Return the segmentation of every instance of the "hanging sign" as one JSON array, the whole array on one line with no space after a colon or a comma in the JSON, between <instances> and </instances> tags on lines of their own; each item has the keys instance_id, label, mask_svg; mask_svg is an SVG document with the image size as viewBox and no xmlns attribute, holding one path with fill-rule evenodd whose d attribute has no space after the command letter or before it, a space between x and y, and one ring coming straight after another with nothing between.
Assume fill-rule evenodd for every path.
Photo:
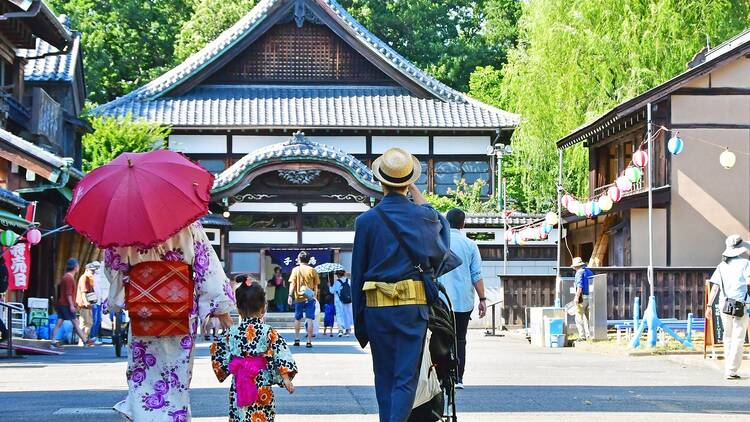
<instances>
[{"instance_id":1,"label":"hanging sign","mask_svg":"<svg viewBox=\"0 0 750 422\"><path fill-rule=\"evenodd\" d=\"M283 273L289 273L297 264L296 260L298 255L303 249L270 249L267 253L271 258L272 262L280 267ZM309 265L314 266L332 262L332 249L304 249L310 258Z\"/></svg>"},{"instance_id":2,"label":"hanging sign","mask_svg":"<svg viewBox=\"0 0 750 422\"><path fill-rule=\"evenodd\" d=\"M28 290L30 269L30 255L29 244L25 242L23 243L18 243L8 248L4 248L5 252L3 256L5 265L8 273L8 280L9 290Z\"/></svg>"}]
</instances>

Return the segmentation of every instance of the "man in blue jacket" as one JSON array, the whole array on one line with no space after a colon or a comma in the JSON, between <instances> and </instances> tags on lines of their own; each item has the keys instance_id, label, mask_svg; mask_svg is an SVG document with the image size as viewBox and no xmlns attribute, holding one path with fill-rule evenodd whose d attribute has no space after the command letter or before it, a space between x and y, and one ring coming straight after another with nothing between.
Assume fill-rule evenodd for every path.
<instances>
[{"instance_id":1,"label":"man in blue jacket","mask_svg":"<svg viewBox=\"0 0 750 422\"><path fill-rule=\"evenodd\" d=\"M377 206L356 219L352 261L352 282L355 334L362 347L370 343L375 377L375 384L381 422L404 422L408 419L414 402L429 313L423 275L414 265L389 228L385 219L390 220L392 226L420 261L422 270L427 272L440 267L450 250L450 230L446 220L430 206L413 183L419 178L422 169L419 161L408 152L398 148L391 148L372 163L373 174L380 180L385 196ZM412 195L413 203L406 197L408 191Z\"/></svg>"}]
</instances>

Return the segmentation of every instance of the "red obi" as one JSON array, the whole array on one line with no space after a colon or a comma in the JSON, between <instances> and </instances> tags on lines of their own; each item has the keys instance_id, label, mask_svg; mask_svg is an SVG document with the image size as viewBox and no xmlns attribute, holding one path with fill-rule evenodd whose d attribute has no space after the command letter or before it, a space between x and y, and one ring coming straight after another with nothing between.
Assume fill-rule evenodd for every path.
<instances>
[{"instance_id":1,"label":"red obi","mask_svg":"<svg viewBox=\"0 0 750 422\"><path fill-rule=\"evenodd\" d=\"M139 336L179 336L189 334L189 321L194 299L194 288L190 266L182 262L150 261L140 263L132 267L129 273L129 281L126 285L126 302L131 322L132 335Z\"/></svg>"}]
</instances>

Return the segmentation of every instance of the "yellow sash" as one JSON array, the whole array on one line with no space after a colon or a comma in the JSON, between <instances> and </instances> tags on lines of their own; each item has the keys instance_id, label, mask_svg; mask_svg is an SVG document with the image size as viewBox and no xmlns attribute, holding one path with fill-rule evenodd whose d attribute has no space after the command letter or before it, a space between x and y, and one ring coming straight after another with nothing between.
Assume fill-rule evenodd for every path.
<instances>
[{"instance_id":1,"label":"yellow sash","mask_svg":"<svg viewBox=\"0 0 750 422\"><path fill-rule=\"evenodd\" d=\"M371 307L384 307L408 305L423 304L427 303L424 287L422 281L409 279L391 283L368 281L364 283L363 290L366 296L366 306Z\"/></svg>"}]
</instances>

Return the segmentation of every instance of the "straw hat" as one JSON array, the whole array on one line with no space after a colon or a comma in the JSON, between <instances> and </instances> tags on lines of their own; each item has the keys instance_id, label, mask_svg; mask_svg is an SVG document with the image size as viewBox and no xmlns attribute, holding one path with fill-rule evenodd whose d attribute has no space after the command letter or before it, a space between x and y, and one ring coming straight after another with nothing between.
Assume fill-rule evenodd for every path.
<instances>
[{"instance_id":1,"label":"straw hat","mask_svg":"<svg viewBox=\"0 0 750 422\"><path fill-rule=\"evenodd\" d=\"M738 235L735 234L728 237L725 242L726 247L722 254L724 256L730 258L738 257L749 250L750 246L747 242L744 242L742 238Z\"/></svg>"},{"instance_id":2,"label":"straw hat","mask_svg":"<svg viewBox=\"0 0 750 422\"><path fill-rule=\"evenodd\" d=\"M390 148L384 152L384 154L373 161L372 165L372 169L375 176L382 184L394 187L403 187L413 184L421 176L421 165L418 159L406 151L400 148Z\"/></svg>"},{"instance_id":3,"label":"straw hat","mask_svg":"<svg viewBox=\"0 0 750 422\"><path fill-rule=\"evenodd\" d=\"M585 262L579 257L574 257L571 266L573 268L577 268L585 265Z\"/></svg>"}]
</instances>

